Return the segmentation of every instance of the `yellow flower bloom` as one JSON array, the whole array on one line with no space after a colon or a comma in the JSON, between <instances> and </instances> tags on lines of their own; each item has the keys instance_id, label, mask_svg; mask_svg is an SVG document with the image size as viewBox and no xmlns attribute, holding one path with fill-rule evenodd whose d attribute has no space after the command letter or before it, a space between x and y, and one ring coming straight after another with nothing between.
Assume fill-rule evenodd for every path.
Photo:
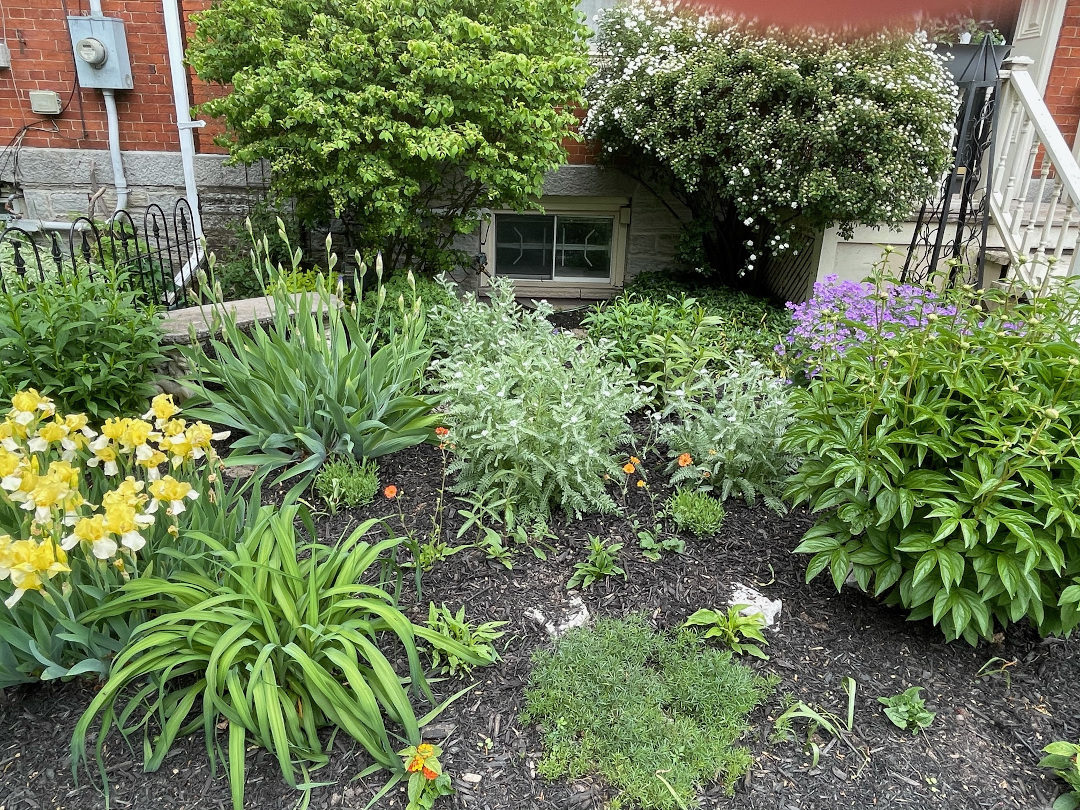
<instances>
[{"instance_id":1,"label":"yellow flower bloom","mask_svg":"<svg viewBox=\"0 0 1080 810\"><path fill-rule=\"evenodd\" d=\"M116 418L108 418L102 427L101 435L111 440L118 441L124 433L126 426L125 422L129 421Z\"/></svg>"},{"instance_id":2,"label":"yellow flower bloom","mask_svg":"<svg viewBox=\"0 0 1080 810\"><path fill-rule=\"evenodd\" d=\"M110 532L103 515L96 515L91 517L79 520L75 525L71 534L64 538L61 545L63 549L69 550L79 543L84 542L91 546L91 550L95 558L103 560L113 557L117 553L118 545Z\"/></svg>"},{"instance_id":3,"label":"yellow flower bloom","mask_svg":"<svg viewBox=\"0 0 1080 810\"><path fill-rule=\"evenodd\" d=\"M9 419L19 425L26 426L38 418L52 416L55 412L55 406L49 398L42 396L34 389L29 389L16 393L12 398L12 409L9 414Z\"/></svg>"},{"instance_id":4,"label":"yellow flower bloom","mask_svg":"<svg viewBox=\"0 0 1080 810\"><path fill-rule=\"evenodd\" d=\"M67 437L70 431L65 423L61 421L55 421L46 423L39 428L35 437L29 441L27 447L32 452L44 452L48 449L49 445L58 443Z\"/></svg>"},{"instance_id":5,"label":"yellow flower bloom","mask_svg":"<svg viewBox=\"0 0 1080 810\"><path fill-rule=\"evenodd\" d=\"M10 608L19 601L27 590L43 590L43 579L51 578L55 574L69 571L66 555L49 540L39 543L32 540L22 540L11 542L10 536L0 537L0 579L9 578L16 591L4 602Z\"/></svg>"},{"instance_id":6,"label":"yellow flower bloom","mask_svg":"<svg viewBox=\"0 0 1080 810\"><path fill-rule=\"evenodd\" d=\"M7 478L15 473L24 459L20 453L10 451L0 446L0 479Z\"/></svg>"},{"instance_id":7,"label":"yellow flower bloom","mask_svg":"<svg viewBox=\"0 0 1080 810\"><path fill-rule=\"evenodd\" d=\"M181 410L174 404L172 395L164 394L160 394L152 399L151 408L142 418L147 420L154 416L156 426L159 428Z\"/></svg>"},{"instance_id":8,"label":"yellow flower bloom","mask_svg":"<svg viewBox=\"0 0 1080 810\"><path fill-rule=\"evenodd\" d=\"M117 449L103 430L103 434L89 444L89 448L95 454L85 462L88 467L96 467L101 465L105 475L110 476L116 475L119 471L117 462L118 456Z\"/></svg>"},{"instance_id":9,"label":"yellow flower bloom","mask_svg":"<svg viewBox=\"0 0 1080 810\"><path fill-rule=\"evenodd\" d=\"M198 493L187 482L175 480L171 475L167 475L149 484L149 491L154 500L148 511L155 511L157 503L169 503L169 514L176 515L185 511L184 497L194 501L198 497Z\"/></svg>"}]
</instances>

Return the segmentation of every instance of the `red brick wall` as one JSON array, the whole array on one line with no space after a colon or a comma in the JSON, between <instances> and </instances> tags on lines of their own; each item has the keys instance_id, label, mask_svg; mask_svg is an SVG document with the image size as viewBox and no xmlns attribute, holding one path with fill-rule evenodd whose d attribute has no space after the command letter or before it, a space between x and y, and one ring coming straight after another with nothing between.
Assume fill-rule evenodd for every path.
<instances>
[{"instance_id":1,"label":"red brick wall","mask_svg":"<svg viewBox=\"0 0 1080 810\"><path fill-rule=\"evenodd\" d=\"M20 143L27 146L107 149L106 116L100 90L75 88L75 71L63 0L9 0L4 5L7 39L12 55L11 70L0 70L0 141L6 146L25 127L29 127ZM175 123L161 1L157 0L103 0L104 14L124 20L131 59L134 90L116 91L122 150L178 150L178 135ZM55 90L66 104L62 115L44 117L31 113L28 90ZM81 0L66 0L68 13L75 15L88 12L87 4Z\"/></svg>"},{"instance_id":2,"label":"red brick wall","mask_svg":"<svg viewBox=\"0 0 1080 810\"><path fill-rule=\"evenodd\" d=\"M1049 108L1067 141L1073 143L1080 120L1080 0L1068 0L1059 40L1044 97Z\"/></svg>"}]
</instances>

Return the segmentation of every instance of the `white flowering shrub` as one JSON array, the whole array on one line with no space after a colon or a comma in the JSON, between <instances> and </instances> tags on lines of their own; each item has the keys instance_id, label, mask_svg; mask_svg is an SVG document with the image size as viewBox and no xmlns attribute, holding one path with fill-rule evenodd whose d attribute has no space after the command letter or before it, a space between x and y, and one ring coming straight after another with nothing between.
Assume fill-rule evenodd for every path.
<instances>
[{"instance_id":1,"label":"white flowering shrub","mask_svg":"<svg viewBox=\"0 0 1080 810\"><path fill-rule=\"evenodd\" d=\"M767 255L787 250L797 234L836 225L846 237L857 224L897 226L933 192L950 158L957 92L925 36L883 34L846 42L824 34L778 38L715 15L699 16L658 0L633 0L602 13L596 44L602 57L587 93L590 106L583 133L602 142L602 155L683 202L691 214L684 231L683 261L730 284L750 285L761 272Z\"/></svg>"},{"instance_id":2,"label":"white flowering shrub","mask_svg":"<svg viewBox=\"0 0 1080 810\"><path fill-rule=\"evenodd\" d=\"M759 361L738 351L724 375L701 374L693 384L673 397L664 415L678 418L661 426L659 437L668 447L670 480L674 487L715 492L722 502L735 495L752 505L758 496L777 513L785 510L780 496L784 482L794 469L797 459L796 454L781 449L781 441L795 419L789 391L791 386Z\"/></svg>"},{"instance_id":3,"label":"white flowering shrub","mask_svg":"<svg viewBox=\"0 0 1080 810\"><path fill-rule=\"evenodd\" d=\"M456 476L455 492L495 492L522 517L545 518L556 505L571 514L614 510L615 504L606 490L606 479L622 476L615 449L629 438L627 414L641 405L642 395L628 371L605 360L605 346L582 342L553 328L545 317L551 310L543 301L534 312L516 305L511 281L496 279L490 289L490 306L472 296L436 308L432 318L440 322L445 358L437 362L438 384L449 400L446 422L451 432L443 439L454 455L448 472Z\"/></svg>"}]
</instances>

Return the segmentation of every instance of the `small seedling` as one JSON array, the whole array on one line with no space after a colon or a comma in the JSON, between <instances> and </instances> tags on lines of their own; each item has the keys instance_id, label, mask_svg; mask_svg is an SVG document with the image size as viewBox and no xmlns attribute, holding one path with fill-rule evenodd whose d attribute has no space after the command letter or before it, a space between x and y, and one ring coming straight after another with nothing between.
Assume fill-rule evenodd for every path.
<instances>
[{"instance_id":1,"label":"small seedling","mask_svg":"<svg viewBox=\"0 0 1080 810\"><path fill-rule=\"evenodd\" d=\"M1005 679L1006 689L1011 689L1011 677L1007 668L1015 666L1018 662L1017 658L1010 661L1008 661L1000 657L993 657L986 662L976 673L976 678L989 679L1000 675Z\"/></svg>"},{"instance_id":2,"label":"small seedling","mask_svg":"<svg viewBox=\"0 0 1080 810\"><path fill-rule=\"evenodd\" d=\"M913 735L929 727L937 714L929 711L925 707L924 700L920 697L921 687L914 686L897 695L890 697L879 697L877 701L885 706L885 713L892 723L902 729L912 731Z\"/></svg>"},{"instance_id":3,"label":"small seedling","mask_svg":"<svg viewBox=\"0 0 1080 810\"><path fill-rule=\"evenodd\" d=\"M1052 769L1057 776L1065 781L1071 789L1068 793L1062 795L1053 803L1052 810L1074 810L1080 806L1080 763L1077 758L1080 754L1080 745L1064 741L1056 741L1047 746L1043 750L1047 755L1039 762L1039 766Z\"/></svg>"},{"instance_id":4,"label":"small seedling","mask_svg":"<svg viewBox=\"0 0 1080 810\"><path fill-rule=\"evenodd\" d=\"M428 628L459 643L481 657L486 658L488 663L494 663L499 657L492 642L506 634L498 629L508 622L489 622L477 625L467 621L464 606L454 613L444 605L438 607L432 602L429 606ZM470 672L473 667L452 654L433 647L431 651L432 667L446 674L454 675Z\"/></svg>"},{"instance_id":5,"label":"small seedling","mask_svg":"<svg viewBox=\"0 0 1080 810\"><path fill-rule=\"evenodd\" d=\"M792 702L774 723L773 740L778 741L792 739L792 721L805 719L806 723L804 750L809 751L812 757L812 767L816 768L820 762L821 748L813 738L820 729L845 743L852 751L864 757L864 764L869 756L853 744L848 736L853 731L857 684L852 677L844 677L841 683L843 689L848 698L846 716L843 720L838 716L819 707L815 708L801 701Z\"/></svg>"},{"instance_id":6,"label":"small seedling","mask_svg":"<svg viewBox=\"0 0 1080 810\"><path fill-rule=\"evenodd\" d=\"M685 489L680 491L668 501L667 509L679 530L689 531L698 537L716 534L722 526L725 515L725 511L720 501L706 492Z\"/></svg>"},{"instance_id":7,"label":"small seedling","mask_svg":"<svg viewBox=\"0 0 1080 810\"><path fill-rule=\"evenodd\" d=\"M314 481L316 492L333 513L341 506L349 508L372 503L379 487L377 467L374 461L359 462L349 457L338 457L325 462Z\"/></svg>"},{"instance_id":8,"label":"small seedling","mask_svg":"<svg viewBox=\"0 0 1080 810\"><path fill-rule=\"evenodd\" d=\"M449 557L472 546L467 545L449 546L444 540L432 539L419 547L418 562L423 571L430 571L438 563L445 561Z\"/></svg>"},{"instance_id":9,"label":"small seedling","mask_svg":"<svg viewBox=\"0 0 1080 810\"><path fill-rule=\"evenodd\" d=\"M625 571L616 564L616 556L622 548L622 544L617 543L609 545L596 536L589 535L590 551L586 560L576 564L574 573L567 584L568 589L579 588L583 590L588 588L601 579L611 576L621 576L626 579Z\"/></svg>"},{"instance_id":10,"label":"small seedling","mask_svg":"<svg viewBox=\"0 0 1080 810\"><path fill-rule=\"evenodd\" d=\"M729 608L726 613L710 609L700 609L688 618L683 627L708 627L704 634L704 639L717 638L737 654L748 654L767 661L769 657L762 651L761 646L767 646L768 642L761 632L765 625L765 616L760 612L746 615L742 612L750 606L743 604L738 604Z\"/></svg>"}]
</instances>

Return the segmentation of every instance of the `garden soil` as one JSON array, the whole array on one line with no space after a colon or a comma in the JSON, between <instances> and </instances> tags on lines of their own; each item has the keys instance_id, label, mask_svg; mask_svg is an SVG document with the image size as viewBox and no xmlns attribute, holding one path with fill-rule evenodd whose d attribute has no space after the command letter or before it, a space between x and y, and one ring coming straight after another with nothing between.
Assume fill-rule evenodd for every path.
<instances>
[{"instance_id":1,"label":"garden soil","mask_svg":"<svg viewBox=\"0 0 1080 810\"><path fill-rule=\"evenodd\" d=\"M732 505L719 535L687 542L686 553L651 562L640 556L626 516L649 517L647 492L632 486L616 515L555 523L544 561L523 547L514 554L512 571L472 550L450 556L423 577L422 605L408 592L412 619L424 621L428 600L464 608L472 621L506 621L507 635L497 643L502 660L462 681L439 681L433 689L443 697L471 683L477 686L445 711L426 731L429 740L443 742L457 793L437 806L475 810L577 810L602 806L614 794L599 780L547 781L536 773L543 746L539 730L520 721L533 653L551 642L529 613L557 614L571 600L565 586L593 534L625 542L619 559L627 578L601 582L581 595L592 616L619 616L643 611L658 628L674 628L698 608L723 606L734 582L751 586L784 603L777 629L767 631L769 661L749 660L756 670L782 679L771 700L752 715L744 742L753 752L754 764L729 797L717 786L706 787L700 806L728 810L815 810L889 808L991 810L1048 808L1064 786L1037 766L1042 747L1056 739L1080 740L1080 641L1040 640L1024 627L1011 628L998 643L973 648L961 642L947 645L928 623L906 623L903 614L851 589L838 594L828 580L804 583L805 559L791 553L810 521L799 511L780 518L763 508ZM68 749L72 729L96 692L93 684L81 681L19 687L0 693L0 810L87 810L106 807L96 770L73 779ZM141 772L141 738L106 740L105 765L113 809L190 810L230 808L227 780L210 770L201 734L179 741L156 774ZM434 523L444 461L438 449L424 446L397 454L381 463L381 481L399 487L398 498L321 518L321 538L329 543L370 516L385 516L426 536ZM330 765L312 774L311 808L364 808L382 783L378 777L356 778L370 761L344 734L333 738ZM840 682L850 675L857 683L854 730L842 742L820 731L814 740L822 752L816 766L800 740L773 742L773 721L792 699L844 716L847 701ZM246 808L295 808L300 794L284 783L273 760L262 750L248 750ZM923 686L927 707L938 714L927 732L914 736L891 725L876 698ZM454 500L446 498L444 531L452 541L461 522ZM376 808L404 808L402 790L384 796Z\"/></svg>"}]
</instances>

